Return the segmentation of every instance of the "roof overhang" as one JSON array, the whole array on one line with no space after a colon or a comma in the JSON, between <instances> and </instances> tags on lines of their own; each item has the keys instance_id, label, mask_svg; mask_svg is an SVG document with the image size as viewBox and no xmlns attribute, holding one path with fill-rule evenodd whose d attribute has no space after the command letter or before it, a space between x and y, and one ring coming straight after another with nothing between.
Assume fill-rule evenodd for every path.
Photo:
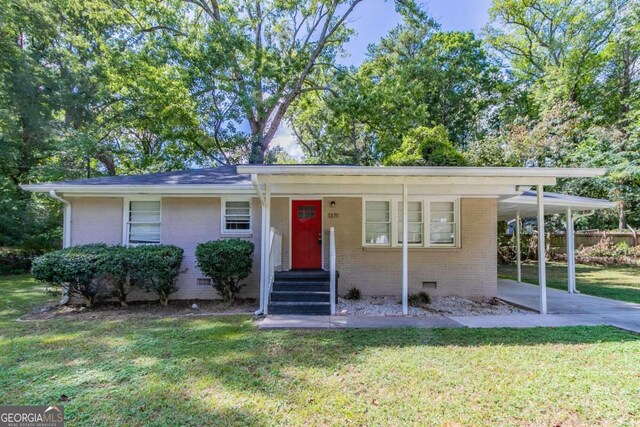
<instances>
[{"instance_id":1,"label":"roof overhang","mask_svg":"<svg viewBox=\"0 0 640 427\"><path fill-rule=\"evenodd\" d=\"M246 165L237 167L238 173L250 174L262 185L270 185L271 194L327 194L334 195L399 194L402 185L407 185L409 194L416 195L429 195L446 194L464 196L513 196L522 193L517 187L535 185L552 186L557 184L557 178L594 177L604 175L605 169L568 168L440 167L379 167L332 165Z\"/></svg>"},{"instance_id":2,"label":"roof overhang","mask_svg":"<svg viewBox=\"0 0 640 427\"><path fill-rule=\"evenodd\" d=\"M276 175L313 176L380 176L419 177L498 177L502 178L515 177L538 178L572 178L601 176L606 173L606 169L590 168L523 168L501 167L434 167L412 166L382 167L378 166L310 165L241 165L236 167L240 174Z\"/></svg>"},{"instance_id":3,"label":"roof overhang","mask_svg":"<svg viewBox=\"0 0 640 427\"><path fill-rule=\"evenodd\" d=\"M396 195L402 191L403 186L408 186L408 193L412 195L448 195L494 197L515 196L521 194L521 187L534 185L553 186L558 178L575 178L594 177L604 175L605 169L565 168L514 168L472 167L383 167L328 165L237 165L237 174L251 176L253 180L240 183L181 184L177 183L124 184L86 183L65 182L22 185L23 189L35 192L48 193L52 190L65 195L100 196L120 196L150 194L160 194L168 196L204 196L232 194L241 195L256 195L268 185L271 195L329 195L333 196L386 195Z\"/></svg>"},{"instance_id":4,"label":"roof overhang","mask_svg":"<svg viewBox=\"0 0 640 427\"><path fill-rule=\"evenodd\" d=\"M544 209L546 215L557 214L565 214L569 208L574 212L586 211L590 211L615 208L616 204L607 200L568 195L555 193L545 192L543 199ZM527 191L520 195L501 200L498 207L498 219L503 220L513 220L519 212L521 218L533 217L537 217L537 193L533 191Z\"/></svg>"}]
</instances>

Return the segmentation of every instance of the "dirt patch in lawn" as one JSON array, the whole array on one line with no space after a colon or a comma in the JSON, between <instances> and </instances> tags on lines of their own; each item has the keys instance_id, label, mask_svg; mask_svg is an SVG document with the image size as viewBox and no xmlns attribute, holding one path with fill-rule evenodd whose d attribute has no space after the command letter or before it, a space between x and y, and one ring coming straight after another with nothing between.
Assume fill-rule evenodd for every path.
<instances>
[{"instance_id":1,"label":"dirt patch in lawn","mask_svg":"<svg viewBox=\"0 0 640 427\"><path fill-rule=\"evenodd\" d=\"M251 314L259 307L254 299L241 299L231 304L218 300L182 300L170 301L169 306L163 306L154 301L131 302L127 307L123 307L118 303L103 303L90 308L78 305L54 305L36 308L30 313L20 318L21 321L45 320L57 318L71 318L81 320L117 320L125 318L152 318L221 315L246 314Z\"/></svg>"}]
</instances>

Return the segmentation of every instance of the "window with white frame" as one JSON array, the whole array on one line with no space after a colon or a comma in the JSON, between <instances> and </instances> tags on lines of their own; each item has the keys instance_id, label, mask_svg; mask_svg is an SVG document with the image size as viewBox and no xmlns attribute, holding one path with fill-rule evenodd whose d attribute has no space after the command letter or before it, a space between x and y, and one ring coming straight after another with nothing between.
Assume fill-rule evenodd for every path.
<instances>
[{"instance_id":1,"label":"window with white frame","mask_svg":"<svg viewBox=\"0 0 640 427\"><path fill-rule=\"evenodd\" d=\"M413 247L458 247L459 239L458 233L459 227L459 204L457 199L433 198L423 198L419 199L414 197L407 201L408 211L408 244ZM373 199L363 201L363 246L374 246L401 247L403 242L403 204L401 198L391 198L387 200Z\"/></svg>"},{"instance_id":2,"label":"window with white frame","mask_svg":"<svg viewBox=\"0 0 640 427\"><path fill-rule=\"evenodd\" d=\"M223 204L222 227L223 233L232 233L247 234L251 232L251 204L250 200L224 200Z\"/></svg>"},{"instance_id":3,"label":"window with white frame","mask_svg":"<svg viewBox=\"0 0 640 427\"><path fill-rule=\"evenodd\" d=\"M161 202L158 200L142 200L140 201L129 201L127 227L127 235L126 242L129 244L155 244L160 243L161 237Z\"/></svg>"},{"instance_id":4,"label":"window with white frame","mask_svg":"<svg viewBox=\"0 0 640 427\"><path fill-rule=\"evenodd\" d=\"M430 245L442 245L451 246L456 243L456 203L453 201L432 201L430 204Z\"/></svg>"},{"instance_id":5,"label":"window with white frame","mask_svg":"<svg viewBox=\"0 0 640 427\"><path fill-rule=\"evenodd\" d=\"M422 201L408 201L408 245L423 245L423 205ZM403 244L403 205L402 201L398 201L398 236L397 240L398 244Z\"/></svg>"},{"instance_id":6,"label":"window with white frame","mask_svg":"<svg viewBox=\"0 0 640 427\"><path fill-rule=\"evenodd\" d=\"M365 235L365 243L369 245L389 245L391 241L391 213L390 209L391 205L389 201L365 201L365 223L364 227Z\"/></svg>"}]
</instances>

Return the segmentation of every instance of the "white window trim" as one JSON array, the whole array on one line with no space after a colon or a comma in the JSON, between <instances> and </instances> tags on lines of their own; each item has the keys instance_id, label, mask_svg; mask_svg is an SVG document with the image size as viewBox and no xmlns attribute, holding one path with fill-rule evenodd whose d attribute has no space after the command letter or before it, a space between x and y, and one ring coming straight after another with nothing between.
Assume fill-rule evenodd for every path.
<instances>
[{"instance_id":1,"label":"white window trim","mask_svg":"<svg viewBox=\"0 0 640 427\"><path fill-rule=\"evenodd\" d=\"M460 232L460 198L442 197L431 198L425 199L426 207L425 226L426 235L425 242L425 246L431 248L459 248L461 239ZM431 244L431 202L454 202L454 231L455 235L453 243L439 243Z\"/></svg>"},{"instance_id":2,"label":"white window trim","mask_svg":"<svg viewBox=\"0 0 640 427\"><path fill-rule=\"evenodd\" d=\"M395 216L394 209L395 209L392 200L388 198L371 197L369 198L362 198L362 245L368 247L390 247L393 241L394 231L394 227L396 227L393 222ZM381 202L389 202L390 216L389 218L390 222L390 234L389 238L390 242L389 244L379 243L366 243L366 202Z\"/></svg>"},{"instance_id":3,"label":"white window trim","mask_svg":"<svg viewBox=\"0 0 640 427\"><path fill-rule=\"evenodd\" d=\"M220 223L221 231L221 235L251 235L253 228L253 213L252 198L223 197L221 200L221 214L220 218L221 224ZM249 202L249 229L245 230L226 230L226 223L225 219L226 215L226 202Z\"/></svg>"},{"instance_id":4,"label":"white window trim","mask_svg":"<svg viewBox=\"0 0 640 427\"><path fill-rule=\"evenodd\" d=\"M460 197L438 196L433 197L409 197L407 201L417 201L422 202L422 208L423 244L408 243L409 248L449 249L454 248L460 248L461 240L460 230L461 226L460 221ZM402 201L402 197L362 197L362 237L361 241L362 247L369 248L401 248L402 244L398 242L398 237L399 229L398 224L400 219L398 216L399 212L398 203ZM390 203L391 228L390 244L372 244L366 242L366 201L385 201ZM453 244L431 244L431 202L454 202L455 237Z\"/></svg>"},{"instance_id":5,"label":"white window trim","mask_svg":"<svg viewBox=\"0 0 640 427\"><path fill-rule=\"evenodd\" d=\"M122 244L125 246L135 246L149 244L162 244L162 198L155 196L137 196L135 197L129 197L123 198L123 237ZM130 220L129 222L130 214L130 202L137 202L140 201L156 201L160 203L160 207L159 211L160 215L159 221L160 225L160 241L157 243L129 243L129 228Z\"/></svg>"}]
</instances>

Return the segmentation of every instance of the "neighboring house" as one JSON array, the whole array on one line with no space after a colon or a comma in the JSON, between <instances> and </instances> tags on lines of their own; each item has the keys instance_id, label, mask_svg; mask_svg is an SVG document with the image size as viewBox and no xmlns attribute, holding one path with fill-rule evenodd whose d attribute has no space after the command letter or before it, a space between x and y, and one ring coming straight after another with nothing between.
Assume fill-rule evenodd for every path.
<instances>
[{"instance_id":1,"label":"neighboring house","mask_svg":"<svg viewBox=\"0 0 640 427\"><path fill-rule=\"evenodd\" d=\"M184 267L188 270L179 277L180 290L172 297L178 299L206 299L216 297L195 265L194 251L197 243L224 238L250 239L256 246L254 266L242 295L258 298L264 311L279 312L305 311L319 313L331 312L325 283L333 281L332 272L338 271L340 293L355 286L365 295L401 295L406 310L407 295L424 290L433 295L456 295L474 298L494 297L497 292L497 225L500 201L518 199L531 186L555 185L557 178L601 176L605 171L596 169L435 167L382 167L303 165L246 165L131 176L104 177L23 186L28 190L48 193L65 204L64 246L101 242L112 244L173 244L185 249ZM503 217L512 211L514 204L504 205Z\"/></svg>"}]
</instances>

